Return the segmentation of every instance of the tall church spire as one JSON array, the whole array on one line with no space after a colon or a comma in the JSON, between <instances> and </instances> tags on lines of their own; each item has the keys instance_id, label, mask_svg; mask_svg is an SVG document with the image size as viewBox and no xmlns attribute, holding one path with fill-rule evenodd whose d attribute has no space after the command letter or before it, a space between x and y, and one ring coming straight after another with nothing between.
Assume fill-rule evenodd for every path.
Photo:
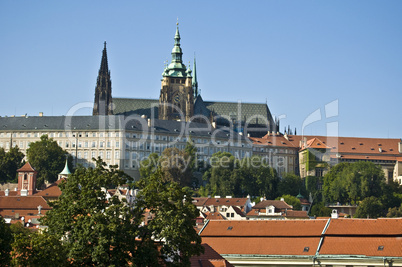
<instances>
[{"instance_id":1,"label":"tall church spire","mask_svg":"<svg viewBox=\"0 0 402 267\"><path fill-rule=\"evenodd\" d=\"M98 74L97 82L95 90L95 95L93 111L93 115L113 115L112 104L111 81L110 76L110 72L108 66L107 54L106 47L106 42L104 42L104 48L102 54L102 58L100 68Z\"/></svg>"},{"instance_id":2,"label":"tall church spire","mask_svg":"<svg viewBox=\"0 0 402 267\"><path fill-rule=\"evenodd\" d=\"M183 56L182 50L180 44L180 39L181 41L178 24L177 22L177 26L174 38L174 46L171 53L171 58L172 56L171 62L164 71L163 76L174 77L186 77L186 66L183 64L182 59L182 54Z\"/></svg>"},{"instance_id":3,"label":"tall church spire","mask_svg":"<svg viewBox=\"0 0 402 267\"><path fill-rule=\"evenodd\" d=\"M192 85L194 93L194 101L197 98L200 93L198 89L198 84L196 72L196 59L194 54L193 72L194 74L193 73Z\"/></svg>"},{"instance_id":4,"label":"tall church spire","mask_svg":"<svg viewBox=\"0 0 402 267\"><path fill-rule=\"evenodd\" d=\"M180 35L178 26L178 22L174 38L174 46L171 53L172 58L170 64L166 66L163 72L162 86L160 94L158 114L158 118L164 120L182 120L189 121L194 112L193 108L194 104L194 92L193 92L191 71L190 67L187 69L182 60L182 50L180 46Z\"/></svg>"}]
</instances>

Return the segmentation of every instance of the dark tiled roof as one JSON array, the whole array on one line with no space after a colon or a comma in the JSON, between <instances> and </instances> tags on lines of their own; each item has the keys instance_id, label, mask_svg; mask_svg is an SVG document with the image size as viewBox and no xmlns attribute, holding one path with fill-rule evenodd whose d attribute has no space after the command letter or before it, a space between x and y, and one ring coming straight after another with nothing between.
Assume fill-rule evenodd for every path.
<instances>
[{"instance_id":1,"label":"dark tiled roof","mask_svg":"<svg viewBox=\"0 0 402 267\"><path fill-rule=\"evenodd\" d=\"M137 115L123 116L125 115L112 115L110 116L72 116L74 117L60 116L28 117L0 117L0 131L41 131L45 132L52 131L88 131L111 130L116 130L123 129L142 132L148 132L152 131L156 133L163 133L175 135L183 134L183 136L188 136L209 138L214 137L222 139L234 138L234 141L241 140L245 140L245 137L240 135L227 127L220 127L214 128L208 124L193 122L186 122L152 119L151 127L148 127L148 120Z\"/></svg>"},{"instance_id":2,"label":"dark tiled roof","mask_svg":"<svg viewBox=\"0 0 402 267\"><path fill-rule=\"evenodd\" d=\"M125 114L123 113L131 114L146 115L147 117L156 118L158 117L158 112L159 100L157 99L143 99L135 98L137 99L129 98L113 98L114 110L114 114Z\"/></svg>"},{"instance_id":3,"label":"dark tiled roof","mask_svg":"<svg viewBox=\"0 0 402 267\"><path fill-rule=\"evenodd\" d=\"M272 116L267 105L262 103L245 103L214 101L203 101L201 97L198 97L195 104L195 114L200 114L209 117L211 112L212 112L214 116L219 116L236 119L236 121L239 117L242 122L245 118L247 120L257 115L262 119L258 119L258 124L266 125L266 121L273 123ZM113 103L115 107L114 114L131 114L146 115L155 118L158 116L158 110L159 100L157 99L120 98L113 98ZM257 120L254 118L247 123L256 124Z\"/></svg>"}]
</instances>

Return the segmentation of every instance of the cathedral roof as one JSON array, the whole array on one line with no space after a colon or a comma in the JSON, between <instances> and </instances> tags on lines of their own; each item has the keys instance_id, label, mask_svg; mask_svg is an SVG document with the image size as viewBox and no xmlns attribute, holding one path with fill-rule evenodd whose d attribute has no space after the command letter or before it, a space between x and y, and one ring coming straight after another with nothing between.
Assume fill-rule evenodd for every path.
<instances>
[{"instance_id":1,"label":"cathedral roof","mask_svg":"<svg viewBox=\"0 0 402 267\"><path fill-rule=\"evenodd\" d=\"M255 124L266 125L266 121L273 123L272 115L268 107L265 103L244 103L217 101L203 101L200 95L199 95L196 100L194 107L194 115L198 114L203 115L209 118L211 111L214 116L227 118L244 121L245 119L250 124ZM159 100L155 99L122 98L114 98L113 102L115 106L114 114L132 114L145 115L152 118L152 113L156 118L158 115Z\"/></svg>"}]
</instances>

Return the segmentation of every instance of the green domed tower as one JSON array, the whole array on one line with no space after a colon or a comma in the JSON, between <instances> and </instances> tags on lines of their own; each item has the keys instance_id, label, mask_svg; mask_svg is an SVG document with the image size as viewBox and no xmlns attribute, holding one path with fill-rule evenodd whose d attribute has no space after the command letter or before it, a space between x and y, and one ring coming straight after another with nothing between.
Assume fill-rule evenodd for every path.
<instances>
[{"instance_id":1,"label":"green domed tower","mask_svg":"<svg viewBox=\"0 0 402 267\"><path fill-rule=\"evenodd\" d=\"M161 89L159 101L159 119L166 120L182 120L189 121L194 113L194 92L193 92L191 71L190 67L186 68L182 61L182 50L180 46L180 38L178 22L174 39L174 46L171 53L172 58L170 63L165 68L162 74L163 78L162 79Z\"/></svg>"}]
</instances>

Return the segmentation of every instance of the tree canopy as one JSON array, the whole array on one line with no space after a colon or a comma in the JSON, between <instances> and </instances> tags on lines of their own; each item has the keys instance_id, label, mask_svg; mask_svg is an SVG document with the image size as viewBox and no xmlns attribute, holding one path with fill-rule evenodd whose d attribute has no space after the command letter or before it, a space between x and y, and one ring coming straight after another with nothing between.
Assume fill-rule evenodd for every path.
<instances>
[{"instance_id":1,"label":"tree canopy","mask_svg":"<svg viewBox=\"0 0 402 267\"><path fill-rule=\"evenodd\" d=\"M370 162L361 161L352 164L350 163L341 163L335 166L325 175L323 189L326 202L356 203L370 196L379 197L382 195L382 186L385 181L384 174L380 166Z\"/></svg>"},{"instance_id":2,"label":"tree canopy","mask_svg":"<svg viewBox=\"0 0 402 267\"><path fill-rule=\"evenodd\" d=\"M274 199L278 194L277 190L279 182L279 178L275 170L267 165L263 158L257 156L247 157L240 160L235 158L233 155L227 152L218 152L212 155L210 168L203 174L203 179L206 183L205 187L201 188L200 192L203 194L222 195L229 195L237 197L244 197L248 195L253 196L265 196L268 198Z\"/></svg>"},{"instance_id":3,"label":"tree canopy","mask_svg":"<svg viewBox=\"0 0 402 267\"><path fill-rule=\"evenodd\" d=\"M39 141L31 143L29 148L27 150L27 156L28 160L33 167L38 172L37 179L37 187L40 188L46 181L51 183L57 180L58 174L63 170L65 163L67 152L60 147L57 142L50 138L46 135L42 135ZM68 161L71 170L72 164L72 158L69 156Z\"/></svg>"},{"instance_id":4,"label":"tree canopy","mask_svg":"<svg viewBox=\"0 0 402 267\"><path fill-rule=\"evenodd\" d=\"M17 181L17 171L21 166L22 168L24 155L17 146L14 147L11 147L9 151L7 152L2 148L0 148L0 183L15 182Z\"/></svg>"},{"instance_id":5,"label":"tree canopy","mask_svg":"<svg viewBox=\"0 0 402 267\"><path fill-rule=\"evenodd\" d=\"M48 226L48 233L63 240L62 244L68 259L73 265L106 266L127 266L131 264L138 266L154 266L161 263L177 265L188 265L191 256L200 252L202 248L200 238L193 228L198 211L192 203L191 192L185 190L176 182L163 182L161 169L151 173L149 177L140 180L137 184L139 190L134 208L129 206L125 199L120 200L116 195L108 199L104 188L111 187L115 188L130 182L131 178L126 175L115 166L106 167L105 163L98 159L95 168L79 168L64 182L60 184L62 194L59 199L50 205L54 208L47 213L43 220L44 224ZM144 213L148 222L144 224Z\"/></svg>"}]
</instances>

